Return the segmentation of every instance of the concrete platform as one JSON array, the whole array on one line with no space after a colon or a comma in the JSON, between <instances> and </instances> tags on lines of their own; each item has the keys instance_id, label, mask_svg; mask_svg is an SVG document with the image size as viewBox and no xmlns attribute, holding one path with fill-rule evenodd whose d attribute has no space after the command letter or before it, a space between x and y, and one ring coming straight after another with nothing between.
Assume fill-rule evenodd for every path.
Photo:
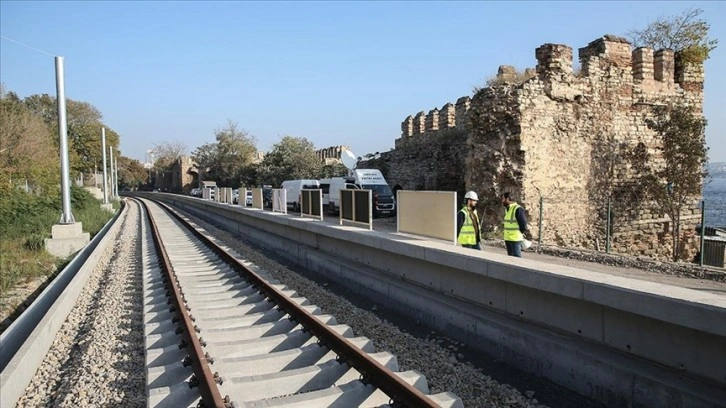
<instances>
[{"instance_id":1,"label":"concrete platform","mask_svg":"<svg viewBox=\"0 0 726 408\"><path fill-rule=\"evenodd\" d=\"M81 221L73 224L57 224L52 226L52 238L45 240L45 249L51 254L61 258L65 258L77 252L86 246L90 241L90 233L83 233Z\"/></svg>"}]
</instances>

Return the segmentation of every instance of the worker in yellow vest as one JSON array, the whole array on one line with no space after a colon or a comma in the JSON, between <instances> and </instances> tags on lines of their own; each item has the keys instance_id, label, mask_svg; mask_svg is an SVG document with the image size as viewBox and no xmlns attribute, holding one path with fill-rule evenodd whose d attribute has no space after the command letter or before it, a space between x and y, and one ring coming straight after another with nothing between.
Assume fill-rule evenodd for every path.
<instances>
[{"instance_id":1,"label":"worker in yellow vest","mask_svg":"<svg viewBox=\"0 0 726 408\"><path fill-rule=\"evenodd\" d=\"M479 218L475 208L478 201L478 196L474 191L470 191L465 194L465 204L457 214L457 242L463 247L481 250L480 243L481 239Z\"/></svg>"},{"instance_id":2,"label":"worker in yellow vest","mask_svg":"<svg viewBox=\"0 0 726 408\"><path fill-rule=\"evenodd\" d=\"M529 233L524 209L519 204L512 200L509 192L506 192L501 195L501 201L506 210L505 212L503 226L503 236L508 256L521 257L522 242L525 240L525 235L529 236Z\"/></svg>"}]
</instances>

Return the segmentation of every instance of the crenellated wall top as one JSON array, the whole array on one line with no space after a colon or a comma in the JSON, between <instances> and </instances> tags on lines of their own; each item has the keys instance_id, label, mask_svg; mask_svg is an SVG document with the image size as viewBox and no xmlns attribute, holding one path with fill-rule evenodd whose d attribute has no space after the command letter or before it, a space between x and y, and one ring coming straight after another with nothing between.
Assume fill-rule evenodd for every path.
<instances>
[{"instance_id":1,"label":"crenellated wall top","mask_svg":"<svg viewBox=\"0 0 726 408\"><path fill-rule=\"evenodd\" d=\"M679 56L670 49L655 50L645 47L633 49L630 42L625 38L613 35L605 35L592 41L586 46L578 49L578 58L581 66L579 72L573 72L573 48L567 45L547 43L534 50L537 64L535 69L528 68L524 73L525 81L533 76L545 81L570 81L576 77L585 82L609 80L616 74L625 83L631 84L635 90L646 91L658 88L658 92L674 93L683 92L690 93L693 100L702 100L704 76L703 64L676 64ZM440 130L465 126L465 119L471 104L471 97L465 96L458 99L455 104L448 103L439 108L435 108L426 113L422 111L413 116L409 115L401 124L402 138L406 139L417 135ZM504 83L513 83L518 74L514 66L502 65L499 69L497 76Z\"/></svg>"}]
</instances>

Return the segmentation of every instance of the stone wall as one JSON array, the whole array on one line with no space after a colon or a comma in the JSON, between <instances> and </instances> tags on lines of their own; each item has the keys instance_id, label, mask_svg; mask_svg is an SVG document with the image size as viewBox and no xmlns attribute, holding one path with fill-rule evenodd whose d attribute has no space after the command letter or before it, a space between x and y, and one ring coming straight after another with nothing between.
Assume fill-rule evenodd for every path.
<instances>
[{"instance_id":1,"label":"stone wall","mask_svg":"<svg viewBox=\"0 0 726 408\"><path fill-rule=\"evenodd\" d=\"M333 146L322 149L316 150L315 152L319 160L326 165L341 162L341 154L343 150L350 150L349 146L342 145L340 146Z\"/></svg>"},{"instance_id":2,"label":"stone wall","mask_svg":"<svg viewBox=\"0 0 726 408\"><path fill-rule=\"evenodd\" d=\"M537 237L541 199L543 204L542 242L568 246L603 249L605 245L608 196L611 203L611 250L624 253L662 256L670 253L669 220L627 187L636 172L622 157L626 153L642 148L655 158L651 166L659 166L657 150L659 140L646 124L656 106L675 104L691 105L702 113L703 67L676 63L677 56L670 50L635 49L623 38L606 35L579 49L580 72L573 72L573 49L567 45L545 44L535 50L537 65L533 77L517 83L510 67L501 68L495 85L479 90L472 98L464 97L452 104L408 117L402 122L402 136L395 141L395 148L383 158L389 167L390 185L410 189L447 189L462 192L471 189L479 193L485 228L498 231L503 211L497 196L509 190L527 210L533 234ZM685 234L684 258L690 258L695 252L694 226L699 222L699 210L694 199L694 206L686 211L681 229Z\"/></svg>"},{"instance_id":3,"label":"stone wall","mask_svg":"<svg viewBox=\"0 0 726 408\"><path fill-rule=\"evenodd\" d=\"M198 187L198 172L197 167L193 160L190 156L180 156L170 168L164 171L155 171L154 176L154 187L160 189L161 191L168 192L188 194L192 188Z\"/></svg>"},{"instance_id":4,"label":"stone wall","mask_svg":"<svg viewBox=\"0 0 726 408\"><path fill-rule=\"evenodd\" d=\"M381 154L368 160L363 160L358 163L357 168L376 168L381 170L388 183L395 192L400 189L417 190L459 191L464 189L465 170L463 163L468 151L466 143L467 134L464 129L453 127L434 131L430 131L418 134L413 138L402 143L395 149Z\"/></svg>"}]
</instances>

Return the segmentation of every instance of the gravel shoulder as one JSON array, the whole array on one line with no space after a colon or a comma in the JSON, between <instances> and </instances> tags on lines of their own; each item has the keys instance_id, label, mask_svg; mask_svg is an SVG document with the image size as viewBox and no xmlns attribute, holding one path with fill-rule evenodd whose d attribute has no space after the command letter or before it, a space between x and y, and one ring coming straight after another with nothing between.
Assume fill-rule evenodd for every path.
<instances>
[{"instance_id":1,"label":"gravel shoulder","mask_svg":"<svg viewBox=\"0 0 726 408\"><path fill-rule=\"evenodd\" d=\"M146 406L142 314L141 256L139 240L139 211L137 205L130 205L124 216L117 221L124 224L116 232L115 241L119 244L109 246L100 263L91 275L76 304L58 333L46 357L18 403L17 407L64 407L115 406L142 407Z\"/></svg>"}]
</instances>

